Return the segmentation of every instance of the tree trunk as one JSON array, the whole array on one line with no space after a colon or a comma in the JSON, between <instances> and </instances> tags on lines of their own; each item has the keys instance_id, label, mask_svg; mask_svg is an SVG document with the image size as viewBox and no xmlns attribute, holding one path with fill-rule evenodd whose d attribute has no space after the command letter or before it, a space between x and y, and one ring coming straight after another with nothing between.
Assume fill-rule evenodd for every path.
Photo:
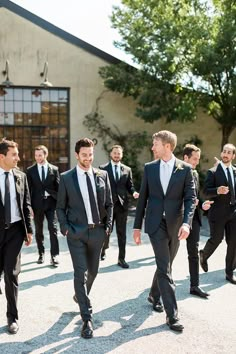
<instances>
[{"instance_id":1,"label":"tree trunk","mask_svg":"<svg viewBox=\"0 0 236 354\"><path fill-rule=\"evenodd\" d=\"M229 143L229 138L231 134L235 128L234 126L224 125L222 125L222 134L221 149L223 149L223 146L228 143Z\"/></svg>"}]
</instances>

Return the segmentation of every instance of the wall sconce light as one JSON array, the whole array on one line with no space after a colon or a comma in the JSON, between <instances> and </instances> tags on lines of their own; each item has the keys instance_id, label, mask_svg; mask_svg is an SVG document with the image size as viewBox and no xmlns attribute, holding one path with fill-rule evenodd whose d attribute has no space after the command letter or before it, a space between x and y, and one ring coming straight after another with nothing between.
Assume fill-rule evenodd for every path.
<instances>
[{"instance_id":1,"label":"wall sconce light","mask_svg":"<svg viewBox=\"0 0 236 354\"><path fill-rule=\"evenodd\" d=\"M6 75L6 80L2 82L2 86L3 85L7 87L9 87L13 85L14 84L10 81L9 76L9 61L7 60L6 59L5 70L2 71L2 73L5 77Z\"/></svg>"},{"instance_id":2,"label":"wall sconce light","mask_svg":"<svg viewBox=\"0 0 236 354\"><path fill-rule=\"evenodd\" d=\"M44 77L44 81L39 85L41 86L47 87L51 87L53 86L52 83L49 82L47 77L48 73L48 62L45 62L43 72L40 73L40 76L43 77Z\"/></svg>"}]
</instances>

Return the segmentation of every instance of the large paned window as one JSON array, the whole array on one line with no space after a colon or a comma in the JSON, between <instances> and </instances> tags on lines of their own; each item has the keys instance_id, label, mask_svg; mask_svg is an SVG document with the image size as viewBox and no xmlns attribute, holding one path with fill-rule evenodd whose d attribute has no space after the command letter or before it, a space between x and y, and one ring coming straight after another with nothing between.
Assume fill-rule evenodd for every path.
<instances>
[{"instance_id":1,"label":"large paned window","mask_svg":"<svg viewBox=\"0 0 236 354\"><path fill-rule=\"evenodd\" d=\"M0 137L6 137L7 139L16 141L19 145L20 158L19 167L23 170L34 163L34 149L36 145L43 144L48 148L49 152L48 161L58 166L61 173L69 168L69 90L65 88L17 87L16 86L7 88L0 85Z\"/></svg>"}]
</instances>

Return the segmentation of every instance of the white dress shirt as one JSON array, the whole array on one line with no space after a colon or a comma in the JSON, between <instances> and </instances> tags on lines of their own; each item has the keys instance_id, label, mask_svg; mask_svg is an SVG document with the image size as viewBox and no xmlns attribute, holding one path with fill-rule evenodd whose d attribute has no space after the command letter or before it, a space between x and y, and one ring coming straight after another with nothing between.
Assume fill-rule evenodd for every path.
<instances>
[{"instance_id":1,"label":"white dress shirt","mask_svg":"<svg viewBox=\"0 0 236 354\"><path fill-rule=\"evenodd\" d=\"M164 194L166 194L166 193L171 176L173 171L175 162L175 158L173 154L172 157L170 160L166 162L162 160L160 160L160 179Z\"/></svg>"},{"instance_id":2,"label":"white dress shirt","mask_svg":"<svg viewBox=\"0 0 236 354\"><path fill-rule=\"evenodd\" d=\"M44 168L45 175L45 179L46 179L48 172L48 163L43 163L45 164L37 164L38 171L40 178L41 182L42 180L42 165ZM44 194L46 197L51 195L46 191L45 190Z\"/></svg>"},{"instance_id":3,"label":"white dress shirt","mask_svg":"<svg viewBox=\"0 0 236 354\"><path fill-rule=\"evenodd\" d=\"M221 161L220 163L224 171L227 181L228 181L227 168L228 168L230 173L233 185L234 188L235 186L235 180L233 172L232 165L230 164L229 166L225 166L223 162Z\"/></svg>"},{"instance_id":4,"label":"white dress shirt","mask_svg":"<svg viewBox=\"0 0 236 354\"><path fill-rule=\"evenodd\" d=\"M11 223L17 222L17 221L21 220L20 212L18 206L16 196L16 192L15 181L14 176L12 170L10 170L9 173L10 192L11 212ZM6 171L1 168L0 169L0 185L2 201L2 202L4 206L5 194L5 180L6 176L5 173Z\"/></svg>"},{"instance_id":5,"label":"white dress shirt","mask_svg":"<svg viewBox=\"0 0 236 354\"><path fill-rule=\"evenodd\" d=\"M90 203L88 190L87 185L86 176L85 172L87 172L88 175L91 181L92 186L97 206L98 206L97 200L97 196L95 183L94 176L92 168L91 167L88 171L85 171L82 169L77 165L76 167L77 171L77 176L80 189L85 207L87 217L88 221L88 224L92 224L94 223L93 221Z\"/></svg>"}]
</instances>

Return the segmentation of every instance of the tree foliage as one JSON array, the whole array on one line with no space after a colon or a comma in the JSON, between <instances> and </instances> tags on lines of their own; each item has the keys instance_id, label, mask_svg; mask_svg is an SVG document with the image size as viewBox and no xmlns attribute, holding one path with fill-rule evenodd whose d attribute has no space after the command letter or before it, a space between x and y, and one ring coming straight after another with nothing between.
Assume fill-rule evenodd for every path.
<instances>
[{"instance_id":1,"label":"tree foliage","mask_svg":"<svg viewBox=\"0 0 236 354\"><path fill-rule=\"evenodd\" d=\"M106 87L113 91L119 92L125 96L132 96L137 102L137 115L146 121L151 122L165 116L168 121L176 120L182 122L196 119L196 109L200 106L212 117L218 122L222 130L222 144L226 143L236 126L236 2L232 0L128 0L122 0L122 5L114 8L111 20L114 28L118 29L122 39L115 45L131 55L137 68L122 63L101 68L99 73L104 79Z\"/></svg>"}]
</instances>

